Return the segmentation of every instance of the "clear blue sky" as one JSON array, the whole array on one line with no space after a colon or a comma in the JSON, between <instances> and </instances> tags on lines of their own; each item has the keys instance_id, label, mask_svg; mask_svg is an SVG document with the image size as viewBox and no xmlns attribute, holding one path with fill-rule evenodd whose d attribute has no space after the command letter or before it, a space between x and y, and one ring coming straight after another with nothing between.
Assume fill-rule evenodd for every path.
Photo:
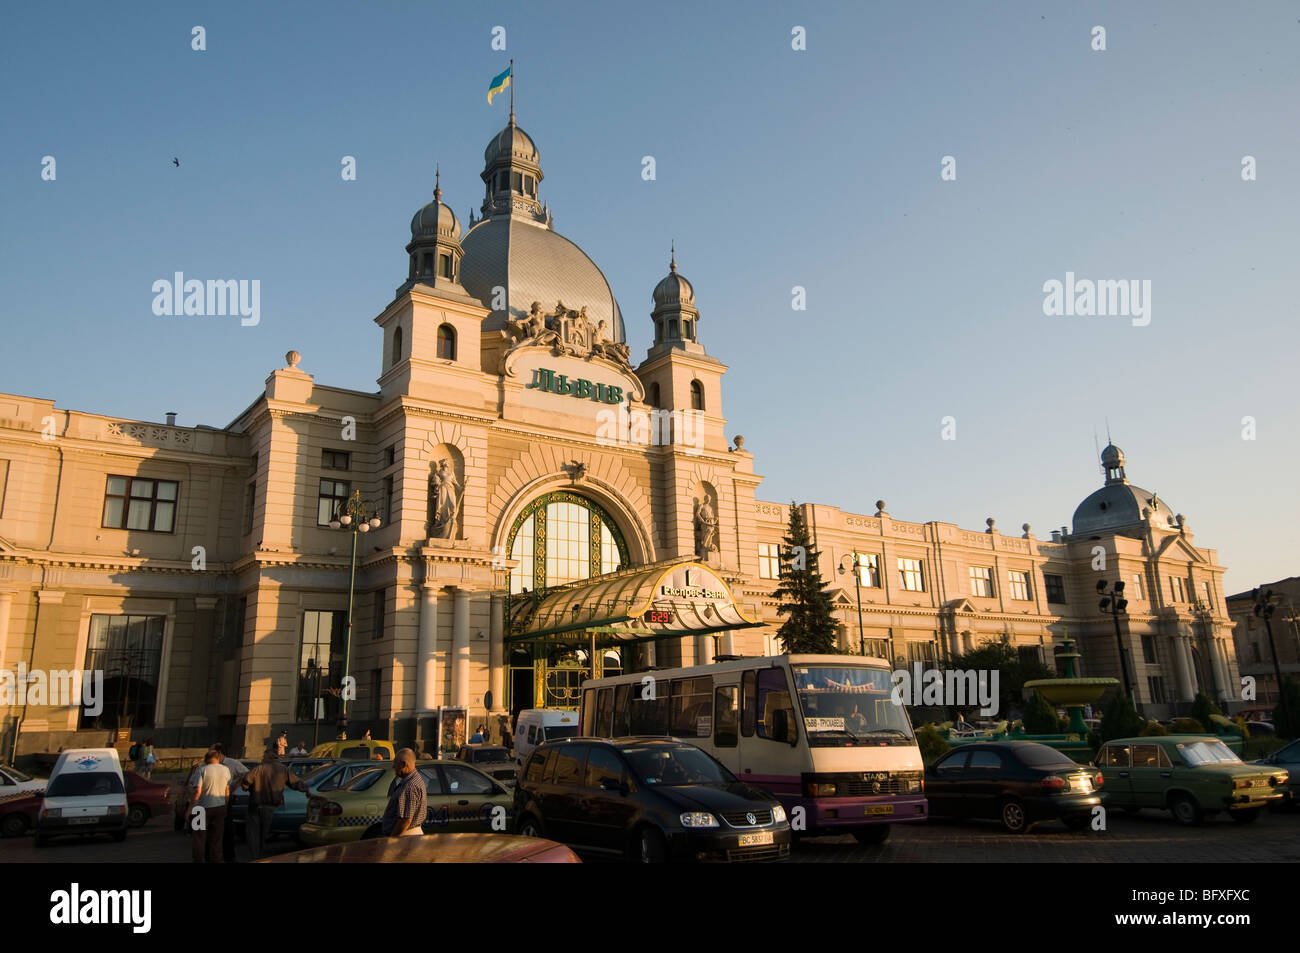
<instances>
[{"instance_id":1,"label":"clear blue sky","mask_svg":"<svg viewBox=\"0 0 1300 953\"><path fill-rule=\"evenodd\" d=\"M697 291L702 342L727 365L723 412L756 456L763 499L817 501L864 513L882 496L897 519L952 521L979 530L990 515L1009 533L1027 521L1045 538L1101 480L1092 439L1108 419L1135 483L1158 492L1229 568L1229 592L1297 572L1297 223L1300 219L1300 9L1293 3L519 3L223 4L36 4L4 9L0 69L6 96L0 158L0 257L7 347L0 391L52 398L68 409L223 426L248 404L290 347L320 382L374 391L381 336L371 321L405 277L409 218L431 193L437 161L446 199L462 218L481 201L482 148L506 120L506 102L485 103L487 81L515 57L518 122L538 143L557 230L581 244L607 274L625 314L635 364L650 343L650 291L666 270L669 241ZM261 279L261 322L153 316L151 283L178 270L192 277ZM1151 325L1135 328L1128 317L1044 317L1042 284L1071 270L1081 277L1152 281ZM957 181L939 181L942 156L957 157ZM357 157L358 181L341 181L341 156ZM1241 181L1243 155L1257 157L1258 181ZM1090 50L1090 29L1107 28L1107 51ZM57 181L41 181L42 156L57 158ZM207 51L190 50L193 25L206 27ZM808 310L791 310L792 286L807 288ZM791 50L792 26L807 28L807 51ZM495 25L507 28L507 53L490 49ZM957 418L957 440L940 440L943 416ZM656 157L657 181L641 180L643 155ZM1257 440L1240 439L1245 415L1257 418Z\"/></svg>"}]
</instances>

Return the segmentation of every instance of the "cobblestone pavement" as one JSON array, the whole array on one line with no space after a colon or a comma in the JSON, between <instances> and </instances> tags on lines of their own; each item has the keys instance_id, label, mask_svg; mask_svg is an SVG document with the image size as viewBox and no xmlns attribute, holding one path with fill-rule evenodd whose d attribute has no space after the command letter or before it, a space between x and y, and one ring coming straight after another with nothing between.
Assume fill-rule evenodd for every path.
<instances>
[{"instance_id":1,"label":"cobblestone pavement","mask_svg":"<svg viewBox=\"0 0 1300 953\"><path fill-rule=\"evenodd\" d=\"M852 837L812 838L797 843L791 860L797 863L891 862L896 863L956 862L1098 862L1261 863L1300 862L1300 813L1266 813L1254 825L1240 826L1221 816L1196 829L1178 826L1168 813L1147 811L1135 817L1112 811L1107 832L1071 832L1058 822L1042 822L1026 835L1008 835L995 822L931 820L919 825L896 825L884 846L862 847ZM31 837L0 840L0 864L29 863L189 863L189 838L173 831L170 817L153 819L143 828L132 830L122 845L102 836L90 840L60 839L37 851ZM294 843L282 837L269 846L276 853L297 849ZM237 844L237 859L242 862L250 858L246 846Z\"/></svg>"}]
</instances>

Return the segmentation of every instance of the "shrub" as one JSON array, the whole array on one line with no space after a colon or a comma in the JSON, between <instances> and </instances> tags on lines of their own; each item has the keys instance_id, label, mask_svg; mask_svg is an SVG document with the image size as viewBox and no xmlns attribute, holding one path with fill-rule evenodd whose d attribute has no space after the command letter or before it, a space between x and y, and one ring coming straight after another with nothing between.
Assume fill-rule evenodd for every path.
<instances>
[{"instance_id":1,"label":"shrub","mask_svg":"<svg viewBox=\"0 0 1300 953\"><path fill-rule=\"evenodd\" d=\"M1108 741L1112 739L1136 736L1146 725L1146 720L1138 715L1129 696L1119 691L1114 691L1103 709L1099 734L1102 741Z\"/></svg>"},{"instance_id":2,"label":"shrub","mask_svg":"<svg viewBox=\"0 0 1300 953\"><path fill-rule=\"evenodd\" d=\"M1222 715L1222 711L1209 696L1202 692L1198 692L1193 702L1191 714L1191 718L1207 728L1212 725L1211 715Z\"/></svg>"},{"instance_id":3,"label":"shrub","mask_svg":"<svg viewBox=\"0 0 1300 953\"><path fill-rule=\"evenodd\" d=\"M1246 722L1244 718L1240 716L1236 716L1232 720L1233 725L1244 740L1250 739L1250 733Z\"/></svg>"},{"instance_id":4,"label":"shrub","mask_svg":"<svg viewBox=\"0 0 1300 953\"><path fill-rule=\"evenodd\" d=\"M1150 721L1140 733L1141 736L1164 736L1169 734L1169 731L1161 724L1157 721Z\"/></svg>"},{"instance_id":5,"label":"shrub","mask_svg":"<svg viewBox=\"0 0 1300 953\"><path fill-rule=\"evenodd\" d=\"M1025 708L1023 719L1025 730L1031 734L1051 734L1057 731L1058 721L1055 709L1041 694L1035 691Z\"/></svg>"},{"instance_id":6,"label":"shrub","mask_svg":"<svg viewBox=\"0 0 1300 953\"><path fill-rule=\"evenodd\" d=\"M933 724L928 723L921 726L915 733L919 748L925 763L929 764L936 760L952 748Z\"/></svg>"},{"instance_id":7,"label":"shrub","mask_svg":"<svg viewBox=\"0 0 1300 953\"><path fill-rule=\"evenodd\" d=\"M1195 718L1183 717L1174 720L1169 730L1175 734L1210 734L1201 722Z\"/></svg>"}]
</instances>

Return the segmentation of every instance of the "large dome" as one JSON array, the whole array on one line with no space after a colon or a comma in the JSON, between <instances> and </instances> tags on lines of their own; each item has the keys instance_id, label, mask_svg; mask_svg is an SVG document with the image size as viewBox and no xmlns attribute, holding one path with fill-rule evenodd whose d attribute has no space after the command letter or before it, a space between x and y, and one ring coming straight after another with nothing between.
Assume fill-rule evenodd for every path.
<instances>
[{"instance_id":1,"label":"large dome","mask_svg":"<svg viewBox=\"0 0 1300 953\"><path fill-rule=\"evenodd\" d=\"M1138 523L1143 520L1143 510L1150 510L1153 523L1162 527L1176 528L1175 515L1168 505L1154 493L1128 483L1116 483L1102 487L1085 498L1075 511L1073 518L1073 533L1078 534L1092 534Z\"/></svg>"},{"instance_id":2,"label":"large dome","mask_svg":"<svg viewBox=\"0 0 1300 953\"><path fill-rule=\"evenodd\" d=\"M605 321L611 339L620 343L626 340L620 309L604 274L577 245L545 226L508 216L480 220L462 239L461 284L487 308L493 308L494 287L505 288L505 310L495 310L483 323L484 330L505 329L505 312L518 319L525 319L534 300L548 310L561 301L570 309L585 307L592 322Z\"/></svg>"}]
</instances>

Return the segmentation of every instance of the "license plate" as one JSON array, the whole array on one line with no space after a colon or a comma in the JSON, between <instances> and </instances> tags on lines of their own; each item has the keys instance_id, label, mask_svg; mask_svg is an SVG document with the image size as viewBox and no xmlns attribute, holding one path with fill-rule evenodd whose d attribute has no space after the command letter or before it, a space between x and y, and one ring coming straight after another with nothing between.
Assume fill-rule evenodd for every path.
<instances>
[{"instance_id":1,"label":"license plate","mask_svg":"<svg viewBox=\"0 0 1300 953\"><path fill-rule=\"evenodd\" d=\"M747 846L764 845L768 845L773 843L774 837L773 832L768 831L740 835L739 840L739 846L743 847Z\"/></svg>"},{"instance_id":2,"label":"license plate","mask_svg":"<svg viewBox=\"0 0 1300 953\"><path fill-rule=\"evenodd\" d=\"M92 817L78 817L74 818L70 818L67 822L71 825L90 824L97 823L98 818Z\"/></svg>"},{"instance_id":3,"label":"license plate","mask_svg":"<svg viewBox=\"0 0 1300 953\"><path fill-rule=\"evenodd\" d=\"M867 805L864 810L864 815L892 815L894 811L893 805Z\"/></svg>"}]
</instances>

